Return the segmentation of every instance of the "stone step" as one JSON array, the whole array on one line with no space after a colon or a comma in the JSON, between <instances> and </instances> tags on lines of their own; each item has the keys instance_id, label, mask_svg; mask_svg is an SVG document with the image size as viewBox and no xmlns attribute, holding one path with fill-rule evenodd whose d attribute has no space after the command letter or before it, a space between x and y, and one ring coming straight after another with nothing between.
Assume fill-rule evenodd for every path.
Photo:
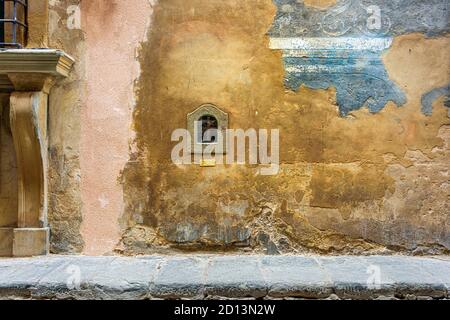
<instances>
[{"instance_id":1,"label":"stone step","mask_svg":"<svg viewBox=\"0 0 450 320\"><path fill-rule=\"evenodd\" d=\"M0 299L159 299L258 299L423 299L448 299L450 283L450 257L368 256L236 256L191 255L183 256L107 257L56 256L16 259L0 259Z\"/></svg>"}]
</instances>

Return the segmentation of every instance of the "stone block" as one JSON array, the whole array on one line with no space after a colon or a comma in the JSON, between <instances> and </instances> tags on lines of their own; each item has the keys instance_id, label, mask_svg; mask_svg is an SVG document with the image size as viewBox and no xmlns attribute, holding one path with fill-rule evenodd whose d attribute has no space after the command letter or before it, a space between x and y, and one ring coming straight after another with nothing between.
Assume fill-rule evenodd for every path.
<instances>
[{"instance_id":1,"label":"stone block","mask_svg":"<svg viewBox=\"0 0 450 320\"><path fill-rule=\"evenodd\" d=\"M49 228L21 228L19 229L14 229L13 250L13 257L28 257L45 255L49 254Z\"/></svg>"},{"instance_id":2,"label":"stone block","mask_svg":"<svg viewBox=\"0 0 450 320\"><path fill-rule=\"evenodd\" d=\"M340 256L338 257L318 257L319 262L330 277L336 294L341 298L348 299L346 298L364 299L370 296L389 296L394 294L392 287L392 281L386 278L386 274L380 272L380 276L379 283L371 284L371 273L375 272L372 265L362 257L350 256Z\"/></svg>"},{"instance_id":3,"label":"stone block","mask_svg":"<svg viewBox=\"0 0 450 320\"><path fill-rule=\"evenodd\" d=\"M0 228L0 257L11 257L13 253L13 228Z\"/></svg>"},{"instance_id":4,"label":"stone block","mask_svg":"<svg viewBox=\"0 0 450 320\"><path fill-rule=\"evenodd\" d=\"M328 276L314 258L289 256L277 257L268 257L262 257L261 269L268 284L269 290L269 295L273 297L290 297L313 298L326 298L332 294L331 283Z\"/></svg>"},{"instance_id":5,"label":"stone block","mask_svg":"<svg viewBox=\"0 0 450 320\"><path fill-rule=\"evenodd\" d=\"M206 295L234 298L239 297L250 297L257 298L264 297L267 293L267 285L260 269L260 258L248 256L226 256L222 257L215 257L211 259L208 269L205 290Z\"/></svg>"},{"instance_id":6,"label":"stone block","mask_svg":"<svg viewBox=\"0 0 450 320\"><path fill-rule=\"evenodd\" d=\"M140 259L123 257L119 258L115 257L74 257L63 257L59 259L58 268L53 271L39 280L39 289L34 292L34 296L40 296L45 298L52 297L52 293L57 292L57 297L64 299L70 298L79 299L99 299L108 300L115 299L126 300L143 299L147 296L150 284L154 280L157 269L163 259L150 257L144 259Z\"/></svg>"},{"instance_id":7,"label":"stone block","mask_svg":"<svg viewBox=\"0 0 450 320\"><path fill-rule=\"evenodd\" d=\"M176 258L165 261L161 266L161 269L151 287L151 295L156 297L167 298L185 297L184 298L198 297L203 295L207 264L207 260L203 259L189 258Z\"/></svg>"},{"instance_id":8,"label":"stone block","mask_svg":"<svg viewBox=\"0 0 450 320\"><path fill-rule=\"evenodd\" d=\"M434 274L430 273L426 268L427 265L430 266L430 262L434 262L434 260L423 258L400 256L370 256L363 258L370 263L369 264L379 266L382 277L386 279L395 287L395 292L402 295L411 294L418 296L429 296L439 298L443 297L447 295L447 289L442 279L438 276L440 273L435 271L439 270L440 266L434 267ZM441 272L446 272L443 268Z\"/></svg>"}]
</instances>

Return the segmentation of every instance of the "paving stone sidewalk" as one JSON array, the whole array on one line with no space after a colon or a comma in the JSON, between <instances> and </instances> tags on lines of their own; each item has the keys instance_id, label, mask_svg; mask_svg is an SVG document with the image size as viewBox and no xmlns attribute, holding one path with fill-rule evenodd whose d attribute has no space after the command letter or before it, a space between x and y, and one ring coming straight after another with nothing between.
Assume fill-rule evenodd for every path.
<instances>
[{"instance_id":1,"label":"paving stone sidewalk","mask_svg":"<svg viewBox=\"0 0 450 320\"><path fill-rule=\"evenodd\" d=\"M132 258L120 257L53 256L38 258L14 259L0 259L0 299L230 299L234 298L263 299L449 299L450 277L450 256L428 258L400 256L346 256L334 257L312 256L221 256L199 255L197 256L153 256Z\"/></svg>"}]
</instances>

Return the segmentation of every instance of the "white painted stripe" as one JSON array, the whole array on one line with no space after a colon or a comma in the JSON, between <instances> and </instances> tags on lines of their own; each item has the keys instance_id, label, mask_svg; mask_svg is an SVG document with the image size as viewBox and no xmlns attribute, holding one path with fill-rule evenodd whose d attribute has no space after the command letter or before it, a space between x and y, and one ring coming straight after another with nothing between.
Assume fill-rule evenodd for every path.
<instances>
[{"instance_id":1,"label":"white painted stripe","mask_svg":"<svg viewBox=\"0 0 450 320\"><path fill-rule=\"evenodd\" d=\"M331 37L324 38L319 37L317 38L270 38L270 49L291 50L361 50L382 51L390 47L392 43L392 38L329 38Z\"/></svg>"}]
</instances>

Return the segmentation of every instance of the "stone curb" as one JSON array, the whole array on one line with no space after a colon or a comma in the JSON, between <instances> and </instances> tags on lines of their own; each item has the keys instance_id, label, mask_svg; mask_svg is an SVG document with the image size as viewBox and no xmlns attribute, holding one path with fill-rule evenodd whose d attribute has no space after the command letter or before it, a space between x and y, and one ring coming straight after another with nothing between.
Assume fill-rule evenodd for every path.
<instances>
[{"instance_id":1,"label":"stone curb","mask_svg":"<svg viewBox=\"0 0 450 320\"><path fill-rule=\"evenodd\" d=\"M188 256L153 256L133 258L119 257L54 256L39 258L13 259L0 259L0 299L213 299L241 299L245 298L256 299L385 299L448 299L450 283L450 257L438 257L430 258L399 256L344 256L334 257L312 256L227 256L192 255Z\"/></svg>"}]
</instances>

